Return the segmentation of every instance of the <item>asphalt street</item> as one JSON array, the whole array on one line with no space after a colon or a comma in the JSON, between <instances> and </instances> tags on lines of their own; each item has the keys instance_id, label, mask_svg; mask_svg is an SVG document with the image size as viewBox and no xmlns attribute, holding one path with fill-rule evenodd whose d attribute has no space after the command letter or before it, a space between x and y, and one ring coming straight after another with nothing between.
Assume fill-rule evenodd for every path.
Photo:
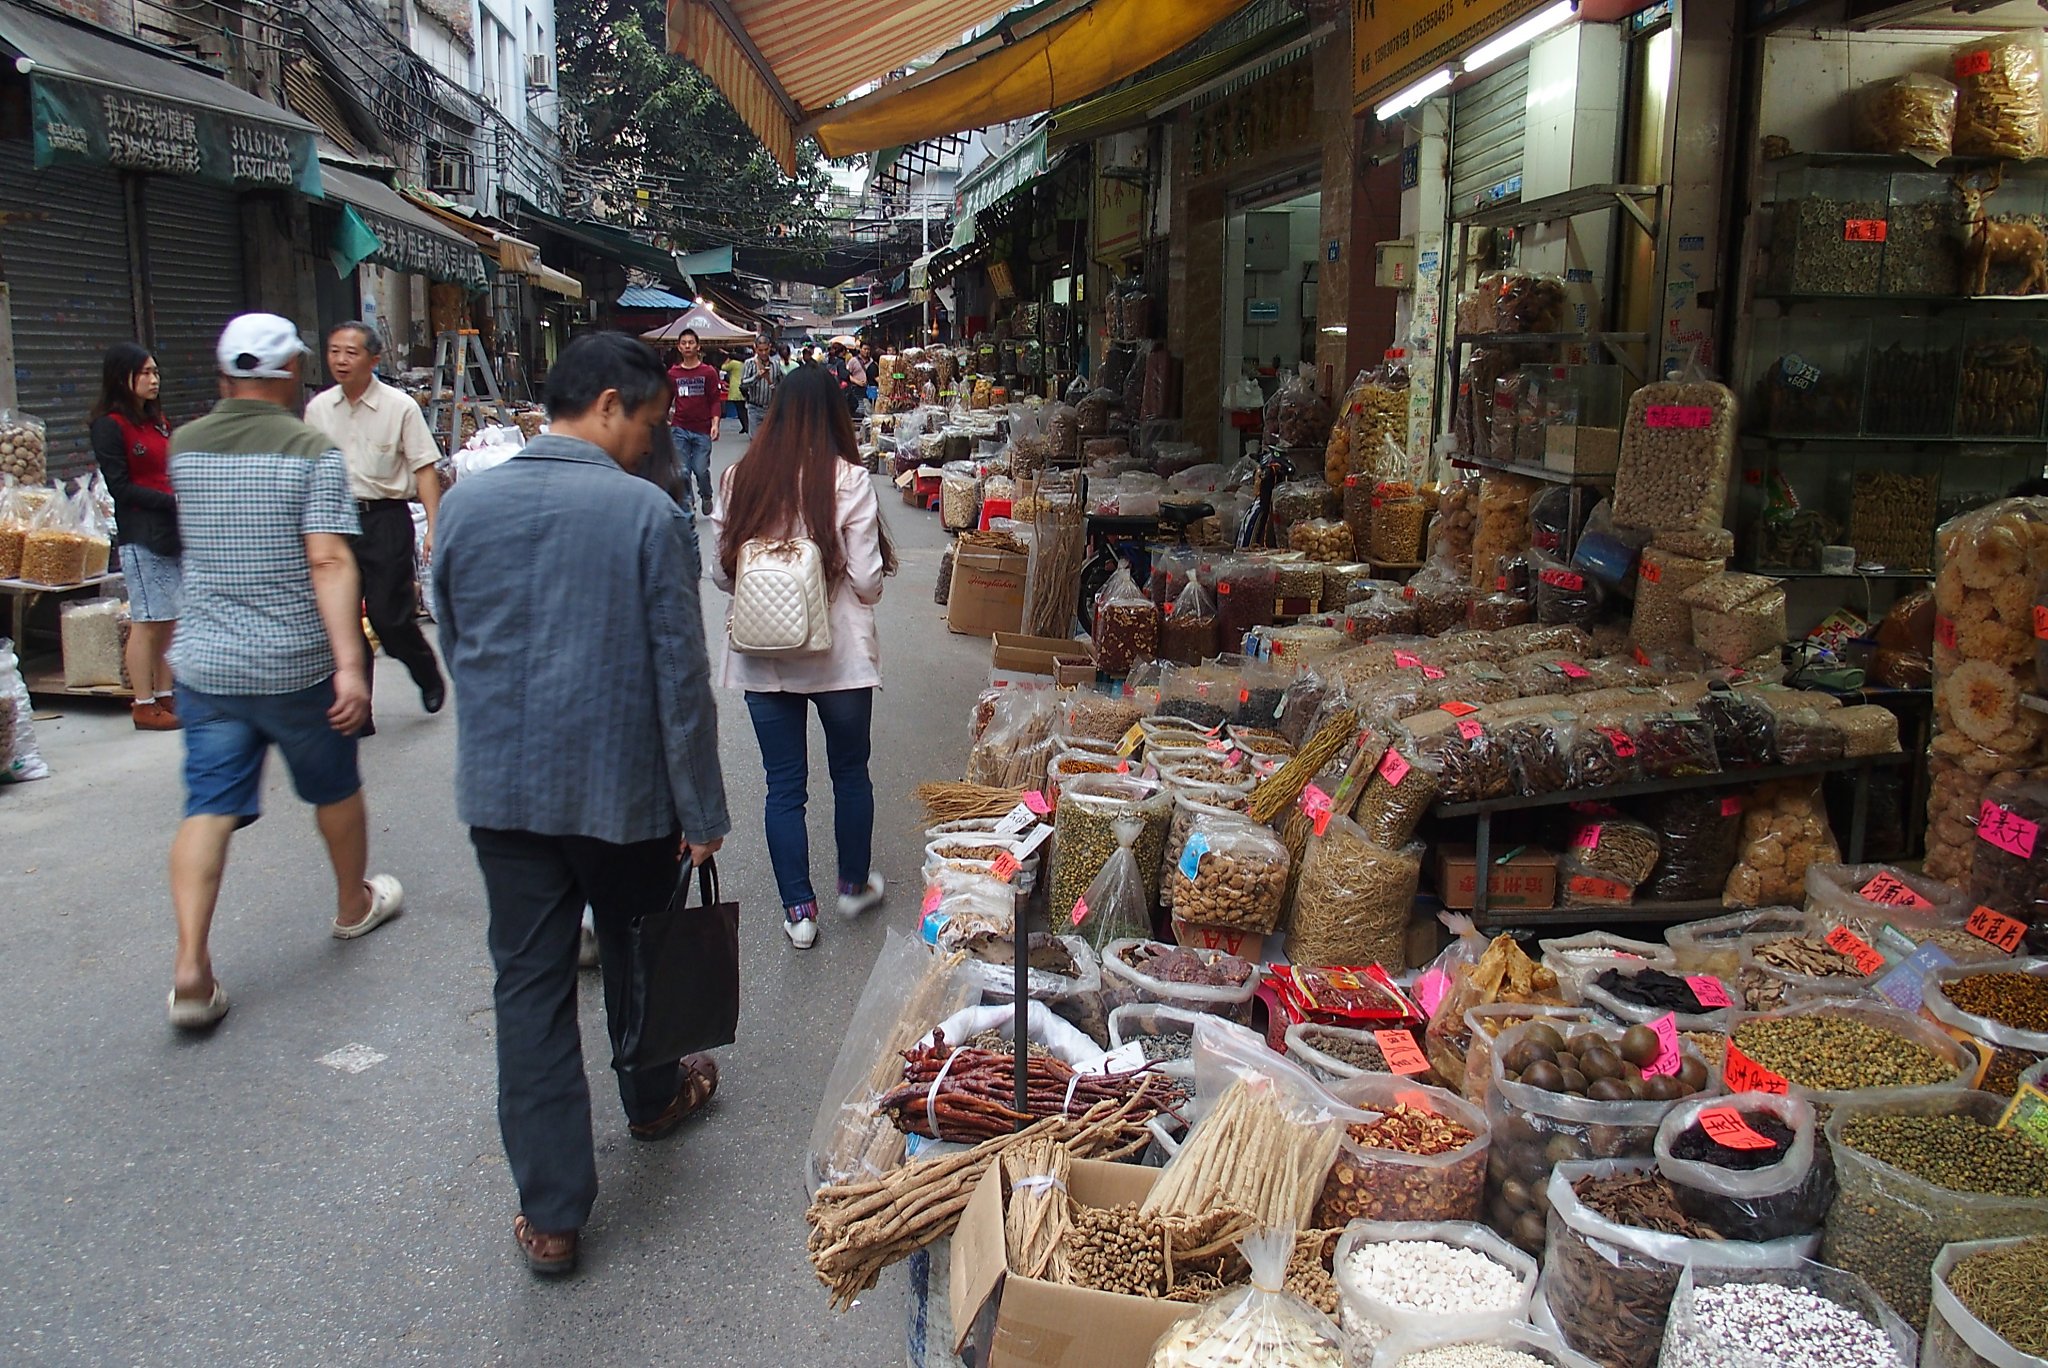
<instances>
[{"instance_id":1,"label":"asphalt street","mask_svg":"<svg viewBox=\"0 0 2048 1368\"><path fill-rule=\"evenodd\" d=\"M708 1113L660 1145L630 1141L616 1104L596 974L584 975L583 1022L603 1184L575 1279L543 1284L518 1259L509 1231L516 1202L496 1132L491 993L480 879L452 803L454 716L427 717L397 662L378 659L378 733L361 750L372 826L371 866L405 882L407 914L357 943L331 939L332 883L312 819L273 762L261 822L236 837L213 941L215 966L235 1006L213 1035L181 1038L164 1021L174 935L163 870L181 799L179 738L133 732L123 708L66 702L36 723L53 778L0 789L0 1059L7 1085L0 1113L0 1362L12 1364L469 1364L884 1365L904 1362L904 1301L900 1271L846 1315L833 1314L804 1257L802 1158L825 1077L886 928L913 929L922 822L912 786L961 773L970 703L987 669L987 641L950 635L930 595L944 541L935 516L916 513L879 485L904 566L880 605L885 687L876 710L877 863L893 884L887 908L854 925L827 915L817 948L798 954L785 941L761 832L761 765L741 698L720 695L721 752L735 829L720 859L726 894L743 903L744 1004L739 1043L721 1053L722 1089ZM815 721L812 738L814 875L829 885L831 808ZM705 609L715 637L725 600L705 583Z\"/></svg>"}]
</instances>

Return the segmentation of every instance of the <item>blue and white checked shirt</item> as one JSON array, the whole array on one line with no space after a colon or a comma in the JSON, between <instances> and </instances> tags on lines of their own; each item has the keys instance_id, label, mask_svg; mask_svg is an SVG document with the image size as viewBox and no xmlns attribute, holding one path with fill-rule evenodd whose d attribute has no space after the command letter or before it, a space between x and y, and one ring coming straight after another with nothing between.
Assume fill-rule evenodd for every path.
<instances>
[{"instance_id":1,"label":"blue and white checked shirt","mask_svg":"<svg viewBox=\"0 0 2048 1368\"><path fill-rule=\"evenodd\" d=\"M206 416L178 430L173 437L170 470L184 550L181 614L169 659L179 683L201 692L231 695L276 695L306 689L332 676L336 667L330 643L319 615L303 538L308 533L357 534L359 526L343 459L332 440L274 403L225 398Z\"/></svg>"}]
</instances>

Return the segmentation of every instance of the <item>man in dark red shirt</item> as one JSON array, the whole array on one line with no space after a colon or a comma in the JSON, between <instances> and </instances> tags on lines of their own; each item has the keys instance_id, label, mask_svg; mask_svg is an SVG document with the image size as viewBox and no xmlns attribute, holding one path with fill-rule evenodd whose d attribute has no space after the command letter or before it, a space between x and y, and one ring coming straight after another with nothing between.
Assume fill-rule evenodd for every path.
<instances>
[{"instance_id":1,"label":"man in dark red shirt","mask_svg":"<svg viewBox=\"0 0 2048 1368\"><path fill-rule=\"evenodd\" d=\"M702 512L708 516L712 506L712 485L710 467L711 444L717 439L725 397L722 373L703 360L700 337L694 330L685 329L678 340L677 361L667 372L676 389L670 421L676 453L686 479L695 478Z\"/></svg>"}]
</instances>

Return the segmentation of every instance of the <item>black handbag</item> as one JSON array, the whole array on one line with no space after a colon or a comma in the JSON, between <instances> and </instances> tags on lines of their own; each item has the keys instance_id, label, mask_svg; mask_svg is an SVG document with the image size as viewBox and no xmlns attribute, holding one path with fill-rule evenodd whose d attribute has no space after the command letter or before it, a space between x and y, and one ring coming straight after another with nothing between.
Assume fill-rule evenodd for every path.
<instances>
[{"instance_id":1,"label":"black handbag","mask_svg":"<svg viewBox=\"0 0 2048 1368\"><path fill-rule=\"evenodd\" d=\"M720 900L715 860L707 860L696 869L701 906L689 907L691 879L686 865L667 907L632 920L630 935L629 1000L612 1067L619 1071L670 1066L690 1054L734 1043L739 1013L739 973L738 904Z\"/></svg>"}]
</instances>

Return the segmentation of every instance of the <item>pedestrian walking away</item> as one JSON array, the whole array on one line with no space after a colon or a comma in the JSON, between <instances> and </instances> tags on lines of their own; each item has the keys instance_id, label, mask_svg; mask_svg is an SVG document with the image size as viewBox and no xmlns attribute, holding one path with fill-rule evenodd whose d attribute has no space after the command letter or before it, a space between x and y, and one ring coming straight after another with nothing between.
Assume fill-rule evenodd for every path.
<instances>
[{"instance_id":1,"label":"pedestrian walking away","mask_svg":"<svg viewBox=\"0 0 2048 1368\"><path fill-rule=\"evenodd\" d=\"M419 624L415 534L410 504L417 499L425 513L426 529L418 550L431 562L441 493L439 474L432 468L441 455L417 403L376 376L383 343L374 328L364 322L346 322L330 331L326 347L327 368L337 383L306 403L306 421L327 435L343 453L362 531L352 543L362 581L363 604L370 624L387 654L405 665L429 714L439 713L446 702L446 687L437 659Z\"/></svg>"},{"instance_id":2,"label":"pedestrian walking away","mask_svg":"<svg viewBox=\"0 0 2048 1368\"><path fill-rule=\"evenodd\" d=\"M708 861L729 829L699 597L700 580L686 511L643 472L657 431L671 413L672 386L653 350L623 333L595 333L572 342L550 368L545 397L550 429L501 466L467 478L448 494L432 576L444 647L465 704L457 713L456 801L484 879L493 966L500 1131L520 1201L513 1236L532 1270L551 1275L572 1271L597 1191L591 1112L575 1008L580 932L586 904L595 926L615 1061L634 1005L633 921L667 907L686 865ZM660 1140L707 1103L718 1086L717 1066L705 1055L617 1072L629 1132L638 1140Z\"/></svg>"},{"instance_id":3,"label":"pedestrian walking away","mask_svg":"<svg viewBox=\"0 0 2048 1368\"><path fill-rule=\"evenodd\" d=\"M725 403L724 415L739 422L743 434L751 431L750 418L743 396L743 379L745 365L735 352L728 350L721 353L720 371Z\"/></svg>"},{"instance_id":4,"label":"pedestrian walking away","mask_svg":"<svg viewBox=\"0 0 2048 1368\"><path fill-rule=\"evenodd\" d=\"M752 354L740 370L739 393L743 395L748 416L748 431L758 431L784 371L784 366L780 364L766 336L755 338Z\"/></svg>"},{"instance_id":5,"label":"pedestrian walking away","mask_svg":"<svg viewBox=\"0 0 2048 1368\"><path fill-rule=\"evenodd\" d=\"M171 848L170 878L179 934L168 1014L174 1026L203 1029L224 1017L229 1002L210 960L209 935L233 832L258 818L265 756L273 744L282 753L298 797L313 805L338 888L333 936L355 940L401 912L403 889L389 874L367 879L367 826L354 737L370 716L366 661L358 618L359 582L349 542L360 530L342 455L328 437L295 417L307 350L291 321L268 313L231 319L217 345L222 397L211 413L174 434L170 466L183 544L183 610L171 654L185 734L186 814Z\"/></svg>"},{"instance_id":6,"label":"pedestrian walking away","mask_svg":"<svg viewBox=\"0 0 2048 1368\"><path fill-rule=\"evenodd\" d=\"M171 430L160 405L160 367L152 354L136 343L118 343L105 353L100 395L89 416L92 450L114 504L120 563L128 593L131 628L123 659L133 690L132 721L138 731L178 730L173 676L167 658L179 614L181 578L177 506L169 471Z\"/></svg>"},{"instance_id":7,"label":"pedestrian walking away","mask_svg":"<svg viewBox=\"0 0 2048 1368\"><path fill-rule=\"evenodd\" d=\"M863 468L839 382L826 368L804 367L784 378L745 456L725 472L716 514L711 518L714 582L731 594L742 547L754 539L807 538L817 546L829 596L830 647L826 651L784 656L751 655L734 649L728 633L720 685L744 690L766 771L765 825L771 860L785 912L785 932L797 949L809 949L817 940L817 901L809 871L807 730L809 709L819 713L834 797L839 910L850 917L873 910L883 901L884 880L871 864L874 804L869 762L873 696L882 684L874 607L897 564L871 480Z\"/></svg>"},{"instance_id":8,"label":"pedestrian walking away","mask_svg":"<svg viewBox=\"0 0 2048 1368\"><path fill-rule=\"evenodd\" d=\"M725 395L722 372L704 362L699 335L687 328L681 333L668 374L674 393L670 420L676 452L686 473L696 484L702 512L710 514L713 489L710 468L711 445L718 437Z\"/></svg>"}]
</instances>

